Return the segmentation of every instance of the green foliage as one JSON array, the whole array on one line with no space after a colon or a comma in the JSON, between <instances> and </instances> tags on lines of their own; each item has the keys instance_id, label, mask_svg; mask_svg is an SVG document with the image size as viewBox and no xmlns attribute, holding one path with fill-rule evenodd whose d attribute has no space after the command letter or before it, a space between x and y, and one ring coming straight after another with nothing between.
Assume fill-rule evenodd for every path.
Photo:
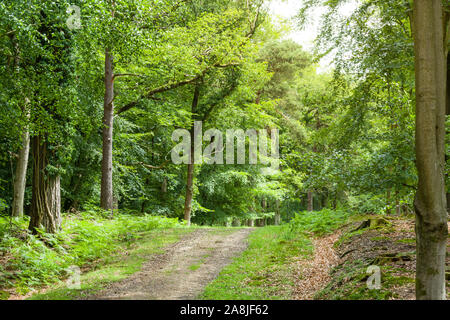
<instances>
[{"instance_id":1,"label":"green foliage","mask_svg":"<svg viewBox=\"0 0 450 320\"><path fill-rule=\"evenodd\" d=\"M132 242L139 238L141 233L159 228L170 228L178 225L178 220L162 217L148 215L136 216L124 214L118 214L112 219L104 218L91 211L82 213L76 216L70 215L64 217L63 226L63 231L57 234L47 234L41 231L35 237L24 230L28 222L27 219L10 222L7 218L0 218L0 250L7 258L7 263L2 266L6 271L0 280L0 287L14 286L22 292L27 291L30 287L34 287L55 282L59 278L65 275L68 267L74 265L86 267L94 263L99 264L97 260L106 261L110 255L118 250L123 244Z\"/></svg>"},{"instance_id":2,"label":"green foliage","mask_svg":"<svg viewBox=\"0 0 450 320\"><path fill-rule=\"evenodd\" d=\"M383 210L385 207L385 199L380 196L373 196L366 194L356 196L351 196L348 201L349 206L353 212L364 214L373 214L384 213Z\"/></svg>"},{"instance_id":3,"label":"green foliage","mask_svg":"<svg viewBox=\"0 0 450 320\"><path fill-rule=\"evenodd\" d=\"M312 211L310 212L306 211L296 214L294 218L289 222L289 231L292 233L312 233L316 235L320 236L331 233L341 226L346 223L350 215L347 211L324 209L320 211Z\"/></svg>"},{"instance_id":4,"label":"green foliage","mask_svg":"<svg viewBox=\"0 0 450 320\"><path fill-rule=\"evenodd\" d=\"M8 208L8 206L5 200L0 198L0 214Z\"/></svg>"}]
</instances>

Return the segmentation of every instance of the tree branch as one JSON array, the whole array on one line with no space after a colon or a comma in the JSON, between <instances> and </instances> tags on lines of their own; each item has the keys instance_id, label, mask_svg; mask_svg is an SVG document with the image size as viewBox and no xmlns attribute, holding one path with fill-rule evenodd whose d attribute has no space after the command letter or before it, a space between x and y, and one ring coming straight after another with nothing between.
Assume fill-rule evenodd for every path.
<instances>
[{"instance_id":1,"label":"tree branch","mask_svg":"<svg viewBox=\"0 0 450 320\"><path fill-rule=\"evenodd\" d=\"M225 68L234 65L238 65L237 63L221 64L217 63L212 66L207 68L199 74L192 78L177 82L167 84L149 91L145 94L140 97L139 99L129 103L124 106L117 111L116 115L119 115L137 106L142 99L157 99L153 97L156 94L161 93L184 86L185 85L193 83L200 79L210 70L215 67Z\"/></svg>"},{"instance_id":2,"label":"tree branch","mask_svg":"<svg viewBox=\"0 0 450 320\"><path fill-rule=\"evenodd\" d=\"M157 170L162 169L167 165L169 161L167 159L164 163L159 166L155 166L146 164L141 162L138 163L138 165L140 165L148 169L152 169L153 171L153 169Z\"/></svg>"}]
</instances>

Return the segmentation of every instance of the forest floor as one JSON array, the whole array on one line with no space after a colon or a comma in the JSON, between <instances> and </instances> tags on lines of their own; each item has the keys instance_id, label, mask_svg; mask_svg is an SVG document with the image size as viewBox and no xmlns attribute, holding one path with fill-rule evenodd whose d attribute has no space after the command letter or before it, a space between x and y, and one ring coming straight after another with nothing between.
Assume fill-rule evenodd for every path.
<instances>
[{"instance_id":1,"label":"forest floor","mask_svg":"<svg viewBox=\"0 0 450 320\"><path fill-rule=\"evenodd\" d=\"M300 263L302 267L306 264L306 271L312 274L312 279L317 278L316 284L312 290L308 290L311 282L299 281L299 293L306 286L307 292L317 290L315 293L306 296L314 299L335 300L415 300L415 276L416 254L414 223L414 217L396 216L361 216L358 221L351 222L340 229L337 233L327 237L315 240L318 244L314 260ZM380 269L380 288L369 288L368 281L374 284L369 278L374 272L367 269L371 266ZM448 299L450 299L449 289L450 255L447 254L446 266L447 274L447 287ZM450 247L450 240L448 240L448 252ZM371 226L367 225L367 221L372 224ZM305 297L301 293L299 297ZM382 223L371 223L374 221Z\"/></svg>"},{"instance_id":2,"label":"forest floor","mask_svg":"<svg viewBox=\"0 0 450 320\"><path fill-rule=\"evenodd\" d=\"M315 293L327 285L331 280L330 271L339 263L339 258L333 247L334 243L338 240L342 231L338 231L333 234L313 239L314 253L313 257L301 258L296 262L296 272L295 291L294 300L313 300Z\"/></svg>"}]
</instances>

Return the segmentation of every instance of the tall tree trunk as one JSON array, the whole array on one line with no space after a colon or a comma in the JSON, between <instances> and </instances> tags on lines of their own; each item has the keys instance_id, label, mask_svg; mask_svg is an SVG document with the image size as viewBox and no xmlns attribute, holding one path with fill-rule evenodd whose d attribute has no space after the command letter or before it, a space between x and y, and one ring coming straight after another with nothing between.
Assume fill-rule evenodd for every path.
<instances>
[{"instance_id":1,"label":"tall tree trunk","mask_svg":"<svg viewBox=\"0 0 450 320\"><path fill-rule=\"evenodd\" d=\"M308 200L307 207L307 211L311 212L314 211L314 196L313 191L311 188L307 193L307 202ZM319 111L317 108L317 111L315 115L316 121L316 126L315 124L316 130L320 130L321 126L321 124ZM315 153L319 153L319 149L317 144L315 144L312 149L313 152Z\"/></svg>"},{"instance_id":2,"label":"tall tree trunk","mask_svg":"<svg viewBox=\"0 0 450 320\"><path fill-rule=\"evenodd\" d=\"M450 74L449 70L450 66L450 54L449 56L447 52L447 74L446 95L446 115L450 117ZM447 209L448 214L450 214L450 189L449 187L446 191ZM446 153L445 158L446 164L449 159L448 160L448 156ZM446 177L446 181L448 181L449 177L447 175ZM450 132L447 132L447 134L450 134Z\"/></svg>"},{"instance_id":3,"label":"tall tree trunk","mask_svg":"<svg viewBox=\"0 0 450 320\"><path fill-rule=\"evenodd\" d=\"M336 190L334 194L333 201L333 206L332 204L333 210L335 210L337 209L337 202L338 194L338 190Z\"/></svg>"},{"instance_id":4,"label":"tall tree trunk","mask_svg":"<svg viewBox=\"0 0 450 320\"><path fill-rule=\"evenodd\" d=\"M61 207L60 184L60 175L52 176L47 171L47 167L49 163L50 156L47 141L39 135L32 138L33 171L31 217L29 228L33 233L37 233L36 228L41 228L48 233L55 233L60 230L61 222Z\"/></svg>"},{"instance_id":5,"label":"tall tree trunk","mask_svg":"<svg viewBox=\"0 0 450 320\"><path fill-rule=\"evenodd\" d=\"M389 215L391 214L391 189L388 189L386 195L386 214Z\"/></svg>"},{"instance_id":6,"label":"tall tree trunk","mask_svg":"<svg viewBox=\"0 0 450 320\"><path fill-rule=\"evenodd\" d=\"M416 215L416 237L417 251L416 274L416 299L441 300L446 299L445 276L445 265L447 234L447 218L444 175L446 92L446 60L444 51L443 20L443 10L441 0L415 0L413 14L416 84L416 163L419 178L418 187L414 203Z\"/></svg>"},{"instance_id":7,"label":"tall tree trunk","mask_svg":"<svg viewBox=\"0 0 450 320\"><path fill-rule=\"evenodd\" d=\"M280 225L281 221L280 205L280 201L278 200L276 200L276 206L275 210L276 208L274 219L274 224L276 225Z\"/></svg>"},{"instance_id":8,"label":"tall tree trunk","mask_svg":"<svg viewBox=\"0 0 450 320\"><path fill-rule=\"evenodd\" d=\"M113 145L113 132L114 110L114 106L113 102L114 96L114 83L113 62L113 58L109 50L106 50L105 55L105 89L104 106L103 129L103 143L102 164L101 195L100 204L103 209L108 210L112 210L114 206L113 191L113 161L112 157Z\"/></svg>"},{"instance_id":9,"label":"tall tree trunk","mask_svg":"<svg viewBox=\"0 0 450 320\"><path fill-rule=\"evenodd\" d=\"M164 196L167 192L167 178L165 177L164 176L163 181L161 187L161 192Z\"/></svg>"},{"instance_id":10,"label":"tall tree trunk","mask_svg":"<svg viewBox=\"0 0 450 320\"><path fill-rule=\"evenodd\" d=\"M15 173L14 180L14 195L12 207L12 217L19 217L23 216L24 210L24 199L26 184L26 178L28 163L30 144L30 136L29 131L27 126L22 135L22 146L20 150L18 155ZM29 118L29 112L28 115Z\"/></svg>"},{"instance_id":11,"label":"tall tree trunk","mask_svg":"<svg viewBox=\"0 0 450 320\"><path fill-rule=\"evenodd\" d=\"M195 128L193 123L190 129L191 143L190 158L190 162L187 166L187 176L186 191L184 211L184 221L185 219L189 227L191 223L191 217L193 194L194 171L195 169L195 148L194 143L195 139ZM194 91L192 106L191 110L193 114L195 113L199 102L200 92L200 88L197 84Z\"/></svg>"},{"instance_id":12,"label":"tall tree trunk","mask_svg":"<svg viewBox=\"0 0 450 320\"><path fill-rule=\"evenodd\" d=\"M14 184L12 210L12 217L21 217L24 213L24 199L26 184L26 176L28 163L30 144L30 137L28 125L23 128L22 139L22 145L19 151L16 163L16 168L14 178ZM15 32L9 35L13 50L13 61L11 71L12 72L19 76L20 66L20 49ZM26 122L28 122L30 117L29 101L26 97L22 111L26 118Z\"/></svg>"},{"instance_id":13,"label":"tall tree trunk","mask_svg":"<svg viewBox=\"0 0 450 320\"><path fill-rule=\"evenodd\" d=\"M327 189L323 195L322 204L323 209L324 208L327 208L328 207L329 197L329 192Z\"/></svg>"},{"instance_id":14,"label":"tall tree trunk","mask_svg":"<svg viewBox=\"0 0 450 320\"><path fill-rule=\"evenodd\" d=\"M313 193L312 191L308 191L307 196L307 210L311 212L312 211L314 210L313 205Z\"/></svg>"},{"instance_id":15,"label":"tall tree trunk","mask_svg":"<svg viewBox=\"0 0 450 320\"><path fill-rule=\"evenodd\" d=\"M401 211L400 198L399 191L397 190L396 189L395 194L396 211L396 215L398 216L401 215Z\"/></svg>"},{"instance_id":16,"label":"tall tree trunk","mask_svg":"<svg viewBox=\"0 0 450 320\"><path fill-rule=\"evenodd\" d=\"M193 199L193 186L194 172L195 166L194 168L194 163L190 163L187 167L187 175L186 194L185 199L184 216L184 220L186 220L188 226L190 226L191 222L192 201Z\"/></svg>"}]
</instances>

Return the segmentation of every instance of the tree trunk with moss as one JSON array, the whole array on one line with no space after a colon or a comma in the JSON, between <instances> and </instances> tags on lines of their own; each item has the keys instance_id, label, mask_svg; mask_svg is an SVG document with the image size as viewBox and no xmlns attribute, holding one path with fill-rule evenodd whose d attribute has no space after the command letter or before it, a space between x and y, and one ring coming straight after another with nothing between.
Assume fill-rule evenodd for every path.
<instances>
[{"instance_id":1,"label":"tree trunk with moss","mask_svg":"<svg viewBox=\"0 0 450 320\"><path fill-rule=\"evenodd\" d=\"M445 154L446 79L446 53L444 48L443 19L443 9L441 0L414 0L413 21L415 56L416 88L416 163L419 178L418 187L415 199L417 259L416 266L416 298L422 300L441 300L446 299L445 277L445 266L447 235L447 221L446 200L444 176Z\"/></svg>"}]
</instances>

